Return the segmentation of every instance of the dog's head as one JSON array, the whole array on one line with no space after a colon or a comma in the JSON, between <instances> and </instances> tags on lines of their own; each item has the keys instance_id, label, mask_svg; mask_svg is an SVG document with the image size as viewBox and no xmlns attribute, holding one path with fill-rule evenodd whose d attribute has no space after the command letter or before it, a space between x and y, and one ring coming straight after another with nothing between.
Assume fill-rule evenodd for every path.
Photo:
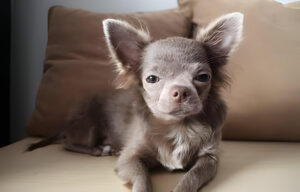
<instances>
[{"instance_id":1,"label":"dog's head","mask_svg":"<svg viewBox=\"0 0 300 192\"><path fill-rule=\"evenodd\" d=\"M126 22L112 19L103 20L104 31L106 39L112 58L116 64L118 73L115 85L119 88L127 88L134 85L142 87L142 94L144 99L154 116L166 120L180 120L188 116L200 113L212 88L216 88L223 84L225 80L221 68L226 62L228 57L241 40L242 33L243 17L242 13L232 13L223 16L213 21L205 27L197 30L195 40L178 37L174 37L152 42L151 38L147 32L135 28Z\"/></svg>"}]
</instances>

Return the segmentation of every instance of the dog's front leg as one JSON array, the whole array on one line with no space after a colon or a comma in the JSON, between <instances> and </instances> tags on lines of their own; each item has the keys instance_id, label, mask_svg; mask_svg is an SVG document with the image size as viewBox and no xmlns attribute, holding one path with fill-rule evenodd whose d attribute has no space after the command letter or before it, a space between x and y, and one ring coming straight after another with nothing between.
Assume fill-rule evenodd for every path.
<instances>
[{"instance_id":1,"label":"dog's front leg","mask_svg":"<svg viewBox=\"0 0 300 192\"><path fill-rule=\"evenodd\" d=\"M141 155L137 153L137 149L135 148L125 148L121 153L117 163L116 171L119 177L126 182L128 182L132 184L132 192L152 192L152 186L150 178L147 167L146 166L141 158Z\"/></svg>"},{"instance_id":2,"label":"dog's front leg","mask_svg":"<svg viewBox=\"0 0 300 192\"><path fill-rule=\"evenodd\" d=\"M191 169L184 175L182 179L177 185L173 191L174 192L196 192L206 183L213 178L216 173L217 167L217 158L214 156L206 155L199 157L199 158Z\"/></svg>"}]
</instances>

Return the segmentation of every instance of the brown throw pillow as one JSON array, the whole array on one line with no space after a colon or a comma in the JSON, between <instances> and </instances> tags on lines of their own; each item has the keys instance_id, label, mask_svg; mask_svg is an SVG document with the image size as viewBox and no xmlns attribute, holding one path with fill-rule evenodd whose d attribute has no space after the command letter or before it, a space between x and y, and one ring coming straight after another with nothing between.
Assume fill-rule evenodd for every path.
<instances>
[{"instance_id":1,"label":"brown throw pillow","mask_svg":"<svg viewBox=\"0 0 300 192\"><path fill-rule=\"evenodd\" d=\"M232 85L226 96L229 106L229 112L227 120L225 124L223 138L228 139L251 140L275 140L300 141L300 35L300 11L296 9L289 9L276 2L267 0L251 0L247 1L235 0L226 1L222 0L187 0L179 2L181 9L197 24L202 25L214 18L226 13L237 11L244 13L244 40L241 45L233 55L228 66L228 70L232 77Z\"/></svg>"},{"instance_id":2,"label":"brown throw pillow","mask_svg":"<svg viewBox=\"0 0 300 192\"><path fill-rule=\"evenodd\" d=\"M73 105L79 101L110 89L113 76L113 71L105 41L102 26L102 20L109 18L115 18L125 20L138 27L148 28L149 31L154 40L165 38L171 36L182 36L187 37L190 33L191 24L189 19L184 16L177 10L171 10L145 13L125 14L104 14L96 13L79 9L74 9L56 6L49 9L48 22L48 40L42 80L38 92L34 111L26 127L27 134L37 136L47 136L56 133L64 127L67 115Z\"/></svg>"}]
</instances>

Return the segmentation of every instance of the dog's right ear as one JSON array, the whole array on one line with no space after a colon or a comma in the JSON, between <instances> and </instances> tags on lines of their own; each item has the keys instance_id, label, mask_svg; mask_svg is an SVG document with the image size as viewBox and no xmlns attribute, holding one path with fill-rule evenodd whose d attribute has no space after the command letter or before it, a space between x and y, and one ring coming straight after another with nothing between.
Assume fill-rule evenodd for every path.
<instances>
[{"instance_id":1,"label":"dog's right ear","mask_svg":"<svg viewBox=\"0 0 300 192\"><path fill-rule=\"evenodd\" d=\"M151 41L150 35L146 32L142 30L137 29L128 23L124 21L113 19L107 19L103 21L103 28L107 44L113 61L116 65L118 76L115 82L117 88L127 88L136 80L134 74L138 69L141 62L143 48Z\"/></svg>"}]
</instances>

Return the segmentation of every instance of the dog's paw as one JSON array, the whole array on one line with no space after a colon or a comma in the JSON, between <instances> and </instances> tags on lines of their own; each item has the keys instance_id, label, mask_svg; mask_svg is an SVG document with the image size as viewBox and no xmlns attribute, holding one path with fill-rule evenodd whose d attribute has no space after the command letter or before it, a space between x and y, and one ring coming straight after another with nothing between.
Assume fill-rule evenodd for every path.
<instances>
[{"instance_id":1,"label":"dog's paw","mask_svg":"<svg viewBox=\"0 0 300 192\"><path fill-rule=\"evenodd\" d=\"M114 155L116 154L116 150L114 149L109 145L100 145L92 149L92 153L90 153L94 156L107 156Z\"/></svg>"},{"instance_id":2,"label":"dog's paw","mask_svg":"<svg viewBox=\"0 0 300 192\"><path fill-rule=\"evenodd\" d=\"M131 183L128 178L127 174L123 171L121 171L123 170L117 167L114 169L114 170L117 175L121 180L123 185L127 185L131 184Z\"/></svg>"}]
</instances>

